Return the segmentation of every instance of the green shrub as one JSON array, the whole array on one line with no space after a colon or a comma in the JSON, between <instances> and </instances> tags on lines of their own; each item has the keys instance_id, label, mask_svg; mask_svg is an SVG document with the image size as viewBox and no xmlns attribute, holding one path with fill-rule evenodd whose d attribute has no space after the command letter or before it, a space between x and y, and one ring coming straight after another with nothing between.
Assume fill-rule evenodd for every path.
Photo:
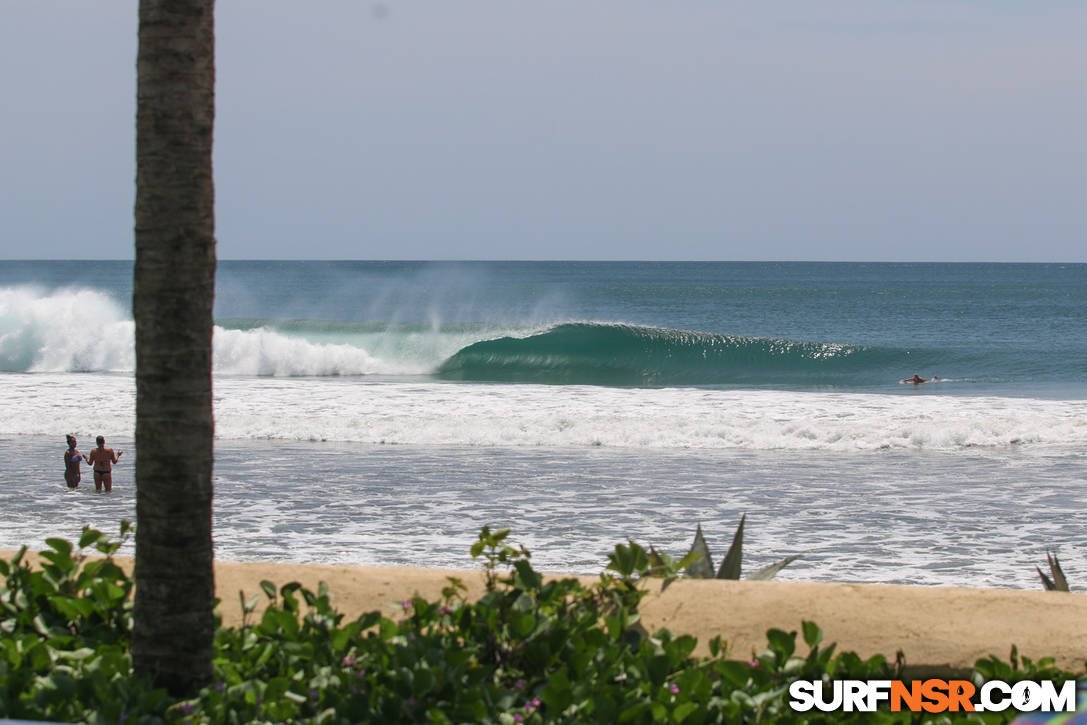
<instances>
[{"instance_id":1,"label":"green shrub","mask_svg":"<svg viewBox=\"0 0 1087 725\"><path fill-rule=\"evenodd\" d=\"M900 676L901 656L892 664L880 655L866 660L822 644L822 633L814 623L802 623L804 654L797 652L797 633L770 629L766 649L750 658L732 659L719 638L709 642L710 657L692 658L697 640L662 630L651 635L640 625L638 608L649 588L663 585L649 574L674 578L683 563L660 562L636 544L616 546L606 571L588 586L575 579L544 579L531 567L529 551L506 544L508 532L483 529L470 554L483 560L487 590L478 601L467 601L465 584L451 577L439 601L405 600L398 621L371 612L349 621L335 609L324 583L314 592L292 582L279 588L262 581L267 607L255 616L262 595L243 601L243 626L217 630L213 682L188 698L178 700L134 677L129 654L132 582L110 557L120 544L95 531L85 530L78 548L92 547L108 558L90 562L68 542L50 538L41 569L31 570L25 563L25 548L10 562L0 562L5 585L1 591L0 716L59 721L237 723L266 722L344 723L387 722L459 723L840 722L921 722L911 713L793 713L788 704L788 685L796 679L890 679ZM1013 654L1011 661L980 660L975 677L1066 679L1046 660L1036 664ZM1005 722L1013 714L991 713L988 722ZM121 540L131 533L125 523Z\"/></svg>"},{"instance_id":2,"label":"green shrub","mask_svg":"<svg viewBox=\"0 0 1087 725\"><path fill-rule=\"evenodd\" d=\"M133 677L129 648L132 625L131 580L111 557L132 532L128 521L122 523L118 542L95 530L84 529L77 554L68 540L48 538L40 566L32 569L26 561L25 545L10 562L0 561L0 573L4 579L0 603L0 716L61 721L120 722L125 712L164 714L167 696ZM106 556L89 562L82 550L89 547Z\"/></svg>"}]
</instances>

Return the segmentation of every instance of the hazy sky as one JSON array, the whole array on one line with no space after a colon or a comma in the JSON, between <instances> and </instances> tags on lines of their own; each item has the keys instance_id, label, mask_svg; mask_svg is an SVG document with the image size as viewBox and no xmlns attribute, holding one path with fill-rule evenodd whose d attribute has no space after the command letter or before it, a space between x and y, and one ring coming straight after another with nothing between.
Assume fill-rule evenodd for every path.
<instances>
[{"instance_id":1,"label":"hazy sky","mask_svg":"<svg viewBox=\"0 0 1087 725\"><path fill-rule=\"evenodd\" d=\"M1087 261L1087 4L1077 0L842 0L645 2L641 0L384 0L219 0L217 11L217 110L215 165L219 258ZM0 258L132 258L136 0L0 0L0 64L5 69L0 162Z\"/></svg>"}]
</instances>

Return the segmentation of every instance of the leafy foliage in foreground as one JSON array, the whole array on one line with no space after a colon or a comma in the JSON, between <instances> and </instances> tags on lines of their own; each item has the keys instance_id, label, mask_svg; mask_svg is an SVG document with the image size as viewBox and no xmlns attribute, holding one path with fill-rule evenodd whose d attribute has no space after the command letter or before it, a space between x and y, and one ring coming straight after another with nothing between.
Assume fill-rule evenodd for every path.
<instances>
[{"instance_id":1,"label":"leafy foliage in foreground","mask_svg":"<svg viewBox=\"0 0 1087 725\"><path fill-rule=\"evenodd\" d=\"M822 633L814 623L802 623L807 655L797 653L797 633L770 629L767 649L748 660L728 659L719 638L709 642L710 658L692 658L696 639L661 631L649 636L639 624L638 606L649 588L661 584L648 574L668 574L639 545L617 546L606 571L590 586L573 579L545 580L531 567L529 552L506 544L507 532L484 529L470 553L484 562L487 591L477 602L466 601L464 583L451 577L440 601L404 600L400 622L371 613L350 621L336 611L324 584L315 593L293 582L280 588L262 582L267 607L256 617L260 596L242 602L245 620L240 628L220 628L216 637L215 681L188 699L178 700L132 676L130 653L132 580L109 558L121 544L87 529L78 543L108 557L89 561L67 541L49 538L42 566L33 570L25 561L25 546L11 562L0 562L4 585L0 593L0 716L64 721L233 723L270 722L354 723L363 722L495 723L590 722L842 722L908 722L919 717L904 713L793 713L788 704L788 684L797 679L889 679L898 676L901 659L892 664L879 655L866 661L822 644ZM1067 679L1048 662L1019 661L1014 655L1009 664L992 657L978 662L977 677ZM1004 722L1012 713L991 713L986 721Z\"/></svg>"}]
</instances>

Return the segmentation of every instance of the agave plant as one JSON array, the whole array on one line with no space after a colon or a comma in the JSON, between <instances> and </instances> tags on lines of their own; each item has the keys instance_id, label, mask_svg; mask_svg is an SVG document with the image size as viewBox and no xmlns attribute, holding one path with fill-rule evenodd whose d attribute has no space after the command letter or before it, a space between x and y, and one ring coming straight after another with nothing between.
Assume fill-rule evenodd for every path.
<instances>
[{"instance_id":1,"label":"agave plant","mask_svg":"<svg viewBox=\"0 0 1087 725\"><path fill-rule=\"evenodd\" d=\"M1067 579L1061 567L1056 553L1051 554L1047 551L1046 553L1050 571L1052 578L1048 576L1036 565L1036 569L1046 590L1051 591L1070 591Z\"/></svg>"},{"instance_id":2,"label":"agave plant","mask_svg":"<svg viewBox=\"0 0 1087 725\"><path fill-rule=\"evenodd\" d=\"M712 578L737 580L741 578L741 568L743 537L746 514L744 514L734 534L732 543L718 569L714 570L713 559L699 522L697 527L694 541L688 554L682 561L687 562L693 553L697 555L686 566L685 573L692 578ZM750 580L770 580L786 566L797 559L800 555L793 555L759 570L746 578Z\"/></svg>"}]
</instances>

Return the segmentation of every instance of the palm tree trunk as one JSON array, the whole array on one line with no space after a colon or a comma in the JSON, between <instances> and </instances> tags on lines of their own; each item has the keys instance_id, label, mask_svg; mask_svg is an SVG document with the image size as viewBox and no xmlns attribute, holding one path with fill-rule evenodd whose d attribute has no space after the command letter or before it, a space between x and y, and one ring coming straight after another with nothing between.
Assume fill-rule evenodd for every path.
<instances>
[{"instance_id":1,"label":"palm tree trunk","mask_svg":"<svg viewBox=\"0 0 1087 725\"><path fill-rule=\"evenodd\" d=\"M213 436L211 358L215 258L212 144L214 117L214 0L140 0L137 105L137 166L135 216L134 310L136 359L136 460L137 506L135 617L132 651L136 671L179 695L210 679L212 662L214 589L211 528Z\"/></svg>"}]
</instances>

